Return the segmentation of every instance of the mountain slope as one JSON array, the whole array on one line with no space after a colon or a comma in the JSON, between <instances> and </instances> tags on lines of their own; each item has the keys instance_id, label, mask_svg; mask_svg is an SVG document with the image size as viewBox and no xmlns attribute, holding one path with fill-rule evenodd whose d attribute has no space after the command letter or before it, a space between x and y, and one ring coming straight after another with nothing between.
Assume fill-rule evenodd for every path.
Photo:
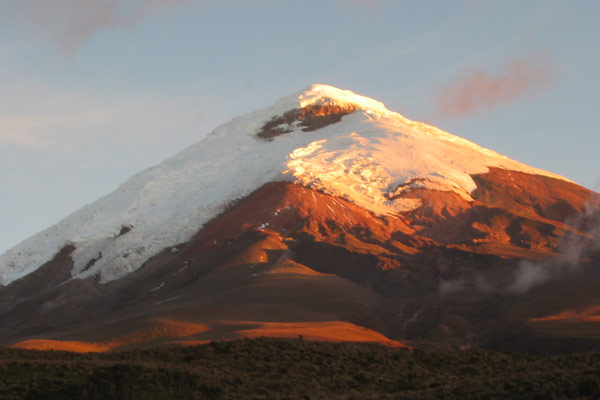
<instances>
[{"instance_id":1,"label":"mountain slope","mask_svg":"<svg viewBox=\"0 0 600 400\"><path fill-rule=\"evenodd\" d=\"M137 175L112 192L0 257L0 343L22 347L100 351L174 343L187 344L249 336L299 336L323 340L373 341L395 346L410 345L445 347L475 346L532 351L578 350L598 346L599 327L587 311L598 305L600 219L596 194L559 176L529 167L430 126L408 120L388 110L379 102L321 84L283 99L272 108L243 116L221 127L204 140L156 167ZM567 319L552 316L586 316ZM574 325L583 334L572 334Z\"/></svg>"},{"instance_id":2,"label":"mountain slope","mask_svg":"<svg viewBox=\"0 0 600 400\"><path fill-rule=\"evenodd\" d=\"M385 108L380 102L326 85L313 85L309 90L280 99L273 107L239 117L218 128L205 139L164 162L133 177L110 194L74 213L57 224L27 240L0 256L0 285L5 285L35 270L50 260L66 245L74 245L72 275L83 278L96 275L103 283L120 278L137 269L150 257L167 247L186 241L210 219L222 211L229 203L247 195L267 182L283 180L298 183L334 195L349 198L352 202L378 214L396 213L415 209L420 205L419 199L400 194L418 188L453 192L471 202L471 193L477 186L470 175L487 172L490 166L565 179L524 165L431 126L409 120Z\"/></svg>"},{"instance_id":3,"label":"mountain slope","mask_svg":"<svg viewBox=\"0 0 600 400\"><path fill-rule=\"evenodd\" d=\"M192 343L254 335L304 337L318 339L371 341L449 347L466 345L503 348L505 341L497 342L497 336L532 336L523 334L532 319L597 301L597 271L568 275L572 282L563 288L564 277L539 285L523 296L510 290L520 258L537 259L551 255L554 248L539 242L537 248L526 242L512 243L509 235L503 243L500 229L486 239L469 240L463 230L458 241L444 235L445 242L427 237L433 226L444 223L444 214L450 216L450 211L438 212L440 204L431 201L418 212L381 218L345 200L285 182L268 183L200 230L190 241L162 251L125 278L101 284L93 278L69 279L72 263L67 255L74 249L67 246L56 259L26 277L0 290L0 343L18 343L18 347L95 351L172 343ZM491 222L498 218L498 209L480 204L474 215L481 226L489 212ZM528 220L505 211L501 218L518 218L523 226L535 226L538 216ZM557 348L576 349L597 343L586 339L583 344L558 342ZM447 196L463 201L457 194L430 193L429 199L444 198L444 207L452 203ZM454 220L473 214L472 208L452 208ZM541 341L535 335L521 347L531 350L531 343ZM566 295L576 287L577 297Z\"/></svg>"}]
</instances>

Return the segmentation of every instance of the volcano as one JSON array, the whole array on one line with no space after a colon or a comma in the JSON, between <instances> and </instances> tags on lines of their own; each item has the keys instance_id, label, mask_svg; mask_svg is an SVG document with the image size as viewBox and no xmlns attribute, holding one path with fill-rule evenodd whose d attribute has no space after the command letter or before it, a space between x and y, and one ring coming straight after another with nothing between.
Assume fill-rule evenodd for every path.
<instances>
[{"instance_id":1,"label":"volcano","mask_svg":"<svg viewBox=\"0 0 600 400\"><path fill-rule=\"evenodd\" d=\"M304 91L282 98L272 107L235 118L175 156L132 177L109 194L0 255L0 344L23 348L102 351L264 336L381 343L391 346L450 348L478 347L535 352L574 351L600 346L600 245L599 195L561 176L522 164L427 124L409 120L375 100L326 85L314 85Z\"/></svg>"}]
</instances>

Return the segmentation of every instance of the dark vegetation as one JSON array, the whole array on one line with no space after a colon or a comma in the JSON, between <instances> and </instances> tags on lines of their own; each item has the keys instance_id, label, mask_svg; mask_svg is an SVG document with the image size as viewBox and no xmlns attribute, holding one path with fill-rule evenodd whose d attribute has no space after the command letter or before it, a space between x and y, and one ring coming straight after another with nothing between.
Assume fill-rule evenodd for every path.
<instances>
[{"instance_id":1,"label":"dark vegetation","mask_svg":"<svg viewBox=\"0 0 600 400\"><path fill-rule=\"evenodd\" d=\"M256 339L227 342L214 342L203 346L170 348L99 354L81 354L0 349L0 399L243 399L276 398L299 399L434 399L497 398L501 399L600 398L600 352L552 356L527 356L479 350L445 352L396 349L364 344L311 342L297 339Z\"/></svg>"}]
</instances>

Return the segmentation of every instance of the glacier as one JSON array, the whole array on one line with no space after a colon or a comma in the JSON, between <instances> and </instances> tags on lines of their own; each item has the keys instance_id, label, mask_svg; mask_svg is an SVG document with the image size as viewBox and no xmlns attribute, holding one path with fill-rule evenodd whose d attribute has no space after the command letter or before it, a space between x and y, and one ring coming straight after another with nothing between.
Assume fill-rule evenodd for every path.
<instances>
[{"instance_id":1,"label":"glacier","mask_svg":"<svg viewBox=\"0 0 600 400\"><path fill-rule=\"evenodd\" d=\"M204 139L157 165L138 173L109 194L73 213L54 225L17 245L0 256L0 285L4 286L36 270L68 245L74 245L72 278L96 277L102 284L118 279L140 268L144 262L164 249L188 241L209 220L223 211L237 199L244 197L267 182L284 181L301 184L335 196L343 197L376 214L396 213L413 210L421 204L418 199L395 199L394 195L404 190L419 188L454 192L471 201L470 193L477 187L470 175L487 172L489 167L497 167L568 180L562 177L518 162L427 124L410 120L386 108L381 102L327 85L313 85L307 89L280 99L272 107L238 117L216 129ZM311 132L304 131L294 123L286 127L288 133L266 140L257 136L265 123L294 109L322 105L351 106L355 111L342 117L340 121Z\"/></svg>"}]
</instances>

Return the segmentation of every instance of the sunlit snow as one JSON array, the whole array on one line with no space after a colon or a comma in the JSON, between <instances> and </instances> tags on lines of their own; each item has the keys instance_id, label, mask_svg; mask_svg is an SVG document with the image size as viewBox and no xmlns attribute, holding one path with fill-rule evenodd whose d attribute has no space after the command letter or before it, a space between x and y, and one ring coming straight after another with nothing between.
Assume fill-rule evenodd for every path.
<instances>
[{"instance_id":1,"label":"sunlit snow","mask_svg":"<svg viewBox=\"0 0 600 400\"><path fill-rule=\"evenodd\" d=\"M338 196L342 196L378 214L411 210L420 205L419 199L387 200L400 191L417 187L455 192L467 200L476 186L470 175L487 171L487 167L494 166L564 179L559 176L527 166L426 124L409 120L387 109L378 101L326 85L314 85L307 90L281 99L273 107L241 116L218 128L204 139L171 158L132 177L113 192L67 217L58 223L23 242L0 256L0 284L5 285L32 272L51 259L66 245L73 244L76 248L72 256L74 262L73 277L97 276L102 283L122 277L139 268L146 260L160 251L188 240L208 221L234 200L243 197L268 182L281 180L299 183ZM295 108L322 104L329 105L354 105L360 109L338 122L312 132L304 132L292 124L292 132L266 141L256 136L265 122ZM120 235L123 226L131 227L130 231Z\"/></svg>"}]
</instances>

